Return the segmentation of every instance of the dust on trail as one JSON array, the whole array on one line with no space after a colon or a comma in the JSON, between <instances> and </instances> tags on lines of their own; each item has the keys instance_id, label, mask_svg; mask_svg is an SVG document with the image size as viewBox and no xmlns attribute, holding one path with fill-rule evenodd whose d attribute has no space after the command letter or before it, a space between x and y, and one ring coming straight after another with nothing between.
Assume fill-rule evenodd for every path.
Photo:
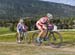
<instances>
[{"instance_id":1,"label":"dust on trail","mask_svg":"<svg viewBox=\"0 0 75 55\"><path fill-rule=\"evenodd\" d=\"M44 46L46 45L42 46L36 46L33 44L29 44L23 43L25 44L19 44L16 42L0 42L0 46L8 46L6 45L11 46L25 46L34 47L38 48L36 47L43 48L55 50L63 51L74 52L75 52L75 46L70 47L68 46L62 46L59 48L53 48L50 46Z\"/></svg>"}]
</instances>

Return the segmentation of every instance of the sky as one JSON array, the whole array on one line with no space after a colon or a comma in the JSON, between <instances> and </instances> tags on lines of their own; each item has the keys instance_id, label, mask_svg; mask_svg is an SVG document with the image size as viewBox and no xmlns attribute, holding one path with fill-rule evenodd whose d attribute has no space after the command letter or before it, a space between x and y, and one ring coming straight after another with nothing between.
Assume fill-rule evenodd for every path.
<instances>
[{"instance_id":1,"label":"sky","mask_svg":"<svg viewBox=\"0 0 75 55\"><path fill-rule=\"evenodd\" d=\"M53 2L66 4L70 5L75 6L75 0L42 0L44 1L48 1Z\"/></svg>"}]
</instances>

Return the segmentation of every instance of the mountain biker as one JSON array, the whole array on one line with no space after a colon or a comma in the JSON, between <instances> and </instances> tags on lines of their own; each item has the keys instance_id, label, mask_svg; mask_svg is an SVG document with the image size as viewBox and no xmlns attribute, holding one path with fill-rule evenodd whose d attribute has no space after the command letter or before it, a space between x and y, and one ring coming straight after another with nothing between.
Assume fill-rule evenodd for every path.
<instances>
[{"instance_id":1,"label":"mountain biker","mask_svg":"<svg viewBox=\"0 0 75 55\"><path fill-rule=\"evenodd\" d=\"M18 43L22 42L21 41L20 37L22 32L26 32L28 27L25 25L23 19L20 19L18 24L17 25L17 31L18 37L17 35L18 39Z\"/></svg>"},{"instance_id":2,"label":"mountain biker","mask_svg":"<svg viewBox=\"0 0 75 55\"><path fill-rule=\"evenodd\" d=\"M36 40L36 41L38 44L39 46L42 42L42 38L44 38L44 34L45 35L47 31L45 30L47 30L46 23L50 24L49 23L50 19L54 18L53 17L52 14L48 13L47 14L46 16L41 18L36 22L36 26L38 29L39 31L40 29L40 32Z\"/></svg>"}]
</instances>

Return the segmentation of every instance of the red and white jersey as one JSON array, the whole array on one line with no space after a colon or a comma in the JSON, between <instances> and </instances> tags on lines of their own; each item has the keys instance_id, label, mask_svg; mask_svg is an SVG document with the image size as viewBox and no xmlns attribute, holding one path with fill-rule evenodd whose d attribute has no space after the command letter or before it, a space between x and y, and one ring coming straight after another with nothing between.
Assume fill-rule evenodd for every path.
<instances>
[{"instance_id":1,"label":"red and white jersey","mask_svg":"<svg viewBox=\"0 0 75 55\"><path fill-rule=\"evenodd\" d=\"M40 18L37 22L37 23L42 24L46 23L48 21L48 17L44 17Z\"/></svg>"}]
</instances>

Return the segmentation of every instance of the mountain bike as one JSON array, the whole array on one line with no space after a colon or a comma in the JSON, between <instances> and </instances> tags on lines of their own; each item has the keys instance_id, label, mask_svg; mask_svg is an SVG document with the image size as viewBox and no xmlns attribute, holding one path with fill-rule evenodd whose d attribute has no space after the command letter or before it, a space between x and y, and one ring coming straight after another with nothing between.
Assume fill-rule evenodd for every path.
<instances>
[{"instance_id":1,"label":"mountain bike","mask_svg":"<svg viewBox=\"0 0 75 55\"><path fill-rule=\"evenodd\" d=\"M16 35L17 37L17 42L19 43L28 43L28 39L29 39L27 35L29 34L26 32L20 32L20 36L19 37L17 33ZM19 42L18 41L19 39L21 41Z\"/></svg>"},{"instance_id":2,"label":"mountain bike","mask_svg":"<svg viewBox=\"0 0 75 55\"><path fill-rule=\"evenodd\" d=\"M60 47L62 44L63 40L62 36L59 31L56 30L56 31L53 30L57 27L54 25L53 26L54 28L53 29L49 29L47 24L47 31L45 36L49 37L48 38L48 40L46 40L46 41L49 46L56 47ZM36 46L37 42L36 44L36 39L38 35L38 33L41 31L36 31L38 32L34 32L32 36L32 41ZM44 38L43 41L44 43Z\"/></svg>"}]
</instances>

